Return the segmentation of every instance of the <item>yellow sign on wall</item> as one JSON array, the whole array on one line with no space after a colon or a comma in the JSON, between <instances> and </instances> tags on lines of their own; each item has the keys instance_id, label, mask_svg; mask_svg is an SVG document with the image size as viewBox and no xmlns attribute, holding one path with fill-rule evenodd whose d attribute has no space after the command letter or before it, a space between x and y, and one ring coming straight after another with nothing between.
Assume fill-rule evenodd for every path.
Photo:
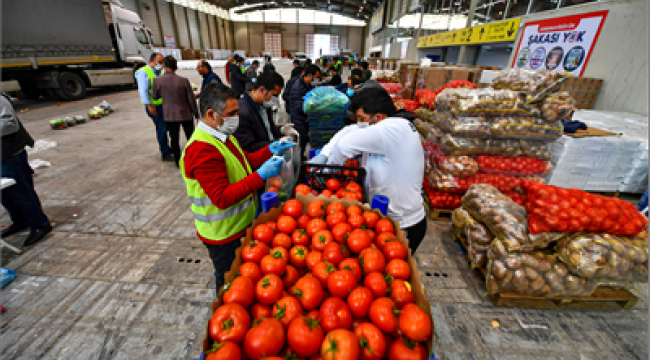
<instances>
[{"instance_id":1,"label":"yellow sign on wall","mask_svg":"<svg viewBox=\"0 0 650 360\"><path fill-rule=\"evenodd\" d=\"M517 18L459 30L458 30L421 37L418 40L418 48L478 44L494 42L509 41L513 41L516 37L520 22L520 18Z\"/></svg>"}]
</instances>

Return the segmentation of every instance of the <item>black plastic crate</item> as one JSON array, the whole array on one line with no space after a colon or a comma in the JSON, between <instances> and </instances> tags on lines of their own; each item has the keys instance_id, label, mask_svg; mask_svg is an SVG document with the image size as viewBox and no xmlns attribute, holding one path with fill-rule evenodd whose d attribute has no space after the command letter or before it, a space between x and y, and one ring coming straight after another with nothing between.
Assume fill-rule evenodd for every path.
<instances>
[{"instance_id":1,"label":"black plastic crate","mask_svg":"<svg viewBox=\"0 0 650 360\"><path fill-rule=\"evenodd\" d=\"M311 188L320 192L327 189L326 184L328 179L337 179L343 184L353 181L361 186L364 199L365 201L367 196L365 190L366 170L361 167L352 167L333 165L316 164L301 163L297 184L306 184ZM355 173L347 173L345 172L357 172Z\"/></svg>"}]
</instances>

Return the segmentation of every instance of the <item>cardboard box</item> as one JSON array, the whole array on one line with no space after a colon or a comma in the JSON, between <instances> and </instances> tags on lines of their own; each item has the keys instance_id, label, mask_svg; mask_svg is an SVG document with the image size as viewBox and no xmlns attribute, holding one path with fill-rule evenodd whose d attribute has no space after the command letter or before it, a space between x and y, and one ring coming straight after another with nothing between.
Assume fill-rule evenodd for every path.
<instances>
[{"instance_id":1,"label":"cardboard box","mask_svg":"<svg viewBox=\"0 0 650 360\"><path fill-rule=\"evenodd\" d=\"M443 67L432 67L426 72L425 88L436 92L439 88L447 83L447 70Z\"/></svg>"},{"instance_id":2,"label":"cardboard box","mask_svg":"<svg viewBox=\"0 0 650 360\"><path fill-rule=\"evenodd\" d=\"M411 277L409 280L414 296L416 304L426 312L432 324L433 325L433 320L430 308L430 304L425 295L425 290L420 280L421 275L418 269L417 264L411 253L404 231L401 229L396 229L396 234L399 241L406 245L408 250L407 261L411 268ZM241 256L242 248L248 245L252 240L253 228L258 225L266 223L270 221L276 221L278 217L282 212L280 208L274 208L268 213L263 213L254 221L252 226L247 229L246 235L242 242L242 246L236 250L236 258L230 270L225 276L225 282L227 283L233 280L239 272L239 268L243 262ZM316 200L321 200L327 205L335 201L341 202L346 207L353 205L358 205L358 203L349 201L344 199L327 198L323 196L305 195L300 194L295 198L303 204L304 211L306 214L308 204ZM213 342L209 334L209 320L206 329L206 336L203 342L203 350L204 352L212 348ZM222 304L221 300L223 293L223 287L219 292L219 299L212 304L212 314ZM425 344L428 353L427 358L429 357L432 351L433 335ZM369 204L361 204L362 210L371 210ZM433 334L435 334L435 325L433 328ZM381 218L387 218L382 215Z\"/></svg>"},{"instance_id":3,"label":"cardboard box","mask_svg":"<svg viewBox=\"0 0 650 360\"><path fill-rule=\"evenodd\" d=\"M569 77L562 85L559 91L565 91L571 94L576 100L576 107L580 109L592 109L604 82L602 79L578 77Z\"/></svg>"},{"instance_id":4,"label":"cardboard box","mask_svg":"<svg viewBox=\"0 0 650 360\"><path fill-rule=\"evenodd\" d=\"M407 69L406 74L403 85L404 90L403 91L403 99L413 99L414 93L416 89L416 86L420 71L419 65L410 65Z\"/></svg>"}]
</instances>

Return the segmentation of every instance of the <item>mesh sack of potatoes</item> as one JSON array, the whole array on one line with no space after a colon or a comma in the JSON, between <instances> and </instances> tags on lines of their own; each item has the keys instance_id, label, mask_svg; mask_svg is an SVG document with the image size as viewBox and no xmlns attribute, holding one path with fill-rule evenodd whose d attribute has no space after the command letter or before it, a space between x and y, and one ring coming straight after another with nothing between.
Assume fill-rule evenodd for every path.
<instances>
[{"instance_id":1,"label":"mesh sack of potatoes","mask_svg":"<svg viewBox=\"0 0 650 360\"><path fill-rule=\"evenodd\" d=\"M463 207L476 219L487 226L495 237L503 241L508 251L529 251L546 248L550 244L558 240L562 235L561 233L553 232L530 235L528 228L527 214L525 208L516 203L509 197L503 194L493 186L485 184L475 184L470 186L463 198Z\"/></svg>"},{"instance_id":2,"label":"mesh sack of potatoes","mask_svg":"<svg viewBox=\"0 0 650 360\"><path fill-rule=\"evenodd\" d=\"M487 227L476 220L470 217L466 223L464 229L465 238L467 239L468 255L473 267L485 267L488 261L488 257L487 254L494 239L494 235L492 233Z\"/></svg>"},{"instance_id":3,"label":"mesh sack of potatoes","mask_svg":"<svg viewBox=\"0 0 650 360\"><path fill-rule=\"evenodd\" d=\"M435 111L431 118L431 122L446 133L461 137L476 138L519 139L549 142L555 141L562 135L563 127L561 122L549 123L542 118L538 117L505 116L489 117L456 117L449 113Z\"/></svg>"},{"instance_id":4,"label":"mesh sack of potatoes","mask_svg":"<svg viewBox=\"0 0 650 360\"><path fill-rule=\"evenodd\" d=\"M450 156L448 157L444 157L444 159L440 159L438 166L442 171L448 174L458 178L462 178L471 176L477 173L479 168L477 162L472 157L466 156Z\"/></svg>"},{"instance_id":5,"label":"mesh sack of potatoes","mask_svg":"<svg viewBox=\"0 0 650 360\"><path fill-rule=\"evenodd\" d=\"M435 98L435 109L441 111L448 112L455 116L469 116L471 117L484 116L492 117L497 116L540 116L541 113L539 109L529 103L529 98L526 94L508 90L498 90L488 88L484 89L445 89Z\"/></svg>"},{"instance_id":6,"label":"mesh sack of potatoes","mask_svg":"<svg viewBox=\"0 0 650 360\"><path fill-rule=\"evenodd\" d=\"M465 226L465 225L468 221L472 221L473 219L469 213L464 209L460 207L453 210L451 218L452 220L452 227L455 229L460 230L464 230Z\"/></svg>"},{"instance_id":7,"label":"mesh sack of potatoes","mask_svg":"<svg viewBox=\"0 0 650 360\"><path fill-rule=\"evenodd\" d=\"M417 130L421 135L426 136L433 127L434 125L431 123L423 121L419 118L416 118L413 122L413 123Z\"/></svg>"},{"instance_id":8,"label":"mesh sack of potatoes","mask_svg":"<svg viewBox=\"0 0 650 360\"><path fill-rule=\"evenodd\" d=\"M551 154L546 143L537 141L513 139L468 138L458 137L449 134L439 137L439 132L433 131L429 132L428 139L437 139L433 135L435 134L443 151L448 155L458 156L469 155L498 155L511 157L524 155L537 158L541 160L550 160Z\"/></svg>"},{"instance_id":9,"label":"mesh sack of potatoes","mask_svg":"<svg viewBox=\"0 0 650 360\"><path fill-rule=\"evenodd\" d=\"M535 102L543 100L545 96L558 90L570 75L569 73L560 71L550 71L545 69L537 70L513 69L507 69L500 72L494 79L491 86L496 89L506 89L525 92L531 96L531 101Z\"/></svg>"},{"instance_id":10,"label":"mesh sack of potatoes","mask_svg":"<svg viewBox=\"0 0 650 360\"><path fill-rule=\"evenodd\" d=\"M492 244L488 254L489 261L487 266L486 283L487 291L492 295L506 291L512 291L516 293L544 297L590 296L598 285L596 280L584 278L573 274L568 270L567 266L558 260L552 253L546 252L512 253L506 251L504 244L501 240L495 239Z\"/></svg>"},{"instance_id":11,"label":"mesh sack of potatoes","mask_svg":"<svg viewBox=\"0 0 650 360\"><path fill-rule=\"evenodd\" d=\"M568 117L572 114L575 109L576 100L567 92L559 92L547 96L544 100L541 107L543 117L547 122L552 123Z\"/></svg>"},{"instance_id":12,"label":"mesh sack of potatoes","mask_svg":"<svg viewBox=\"0 0 650 360\"><path fill-rule=\"evenodd\" d=\"M620 281L648 282L648 240L643 238L630 238L604 233L572 233L560 240L556 248L559 258L568 268L574 274L587 278Z\"/></svg>"}]
</instances>

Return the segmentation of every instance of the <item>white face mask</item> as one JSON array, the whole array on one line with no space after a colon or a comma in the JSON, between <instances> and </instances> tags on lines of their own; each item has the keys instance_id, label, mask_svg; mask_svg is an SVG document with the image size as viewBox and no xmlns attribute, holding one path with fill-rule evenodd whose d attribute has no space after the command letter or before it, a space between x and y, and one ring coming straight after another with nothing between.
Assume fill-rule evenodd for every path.
<instances>
[{"instance_id":1,"label":"white face mask","mask_svg":"<svg viewBox=\"0 0 650 360\"><path fill-rule=\"evenodd\" d=\"M155 65L154 69L157 71L159 71L163 70L163 66L162 64L159 64Z\"/></svg>"},{"instance_id":2,"label":"white face mask","mask_svg":"<svg viewBox=\"0 0 650 360\"><path fill-rule=\"evenodd\" d=\"M357 122L357 126L362 129L365 128L369 127L371 125L367 122Z\"/></svg>"},{"instance_id":3,"label":"white face mask","mask_svg":"<svg viewBox=\"0 0 650 360\"><path fill-rule=\"evenodd\" d=\"M237 116L234 116L230 117L222 118L224 122L223 125L219 126L217 130L224 134L228 136L232 135L237 129L239 124L239 117Z\"/></svg>"},{"instance_id":4,"label":"white face mask","mask_svg":"<svg viewBox=\"0 0 650 360\"><path fill-rule=\"evenodd\" d=\"M269 101L264 101L263 103L263 107L269 109L267 108L271 108L274 106L279 102L277 97L273 96Z\"/></svg>"}]
</instances>

